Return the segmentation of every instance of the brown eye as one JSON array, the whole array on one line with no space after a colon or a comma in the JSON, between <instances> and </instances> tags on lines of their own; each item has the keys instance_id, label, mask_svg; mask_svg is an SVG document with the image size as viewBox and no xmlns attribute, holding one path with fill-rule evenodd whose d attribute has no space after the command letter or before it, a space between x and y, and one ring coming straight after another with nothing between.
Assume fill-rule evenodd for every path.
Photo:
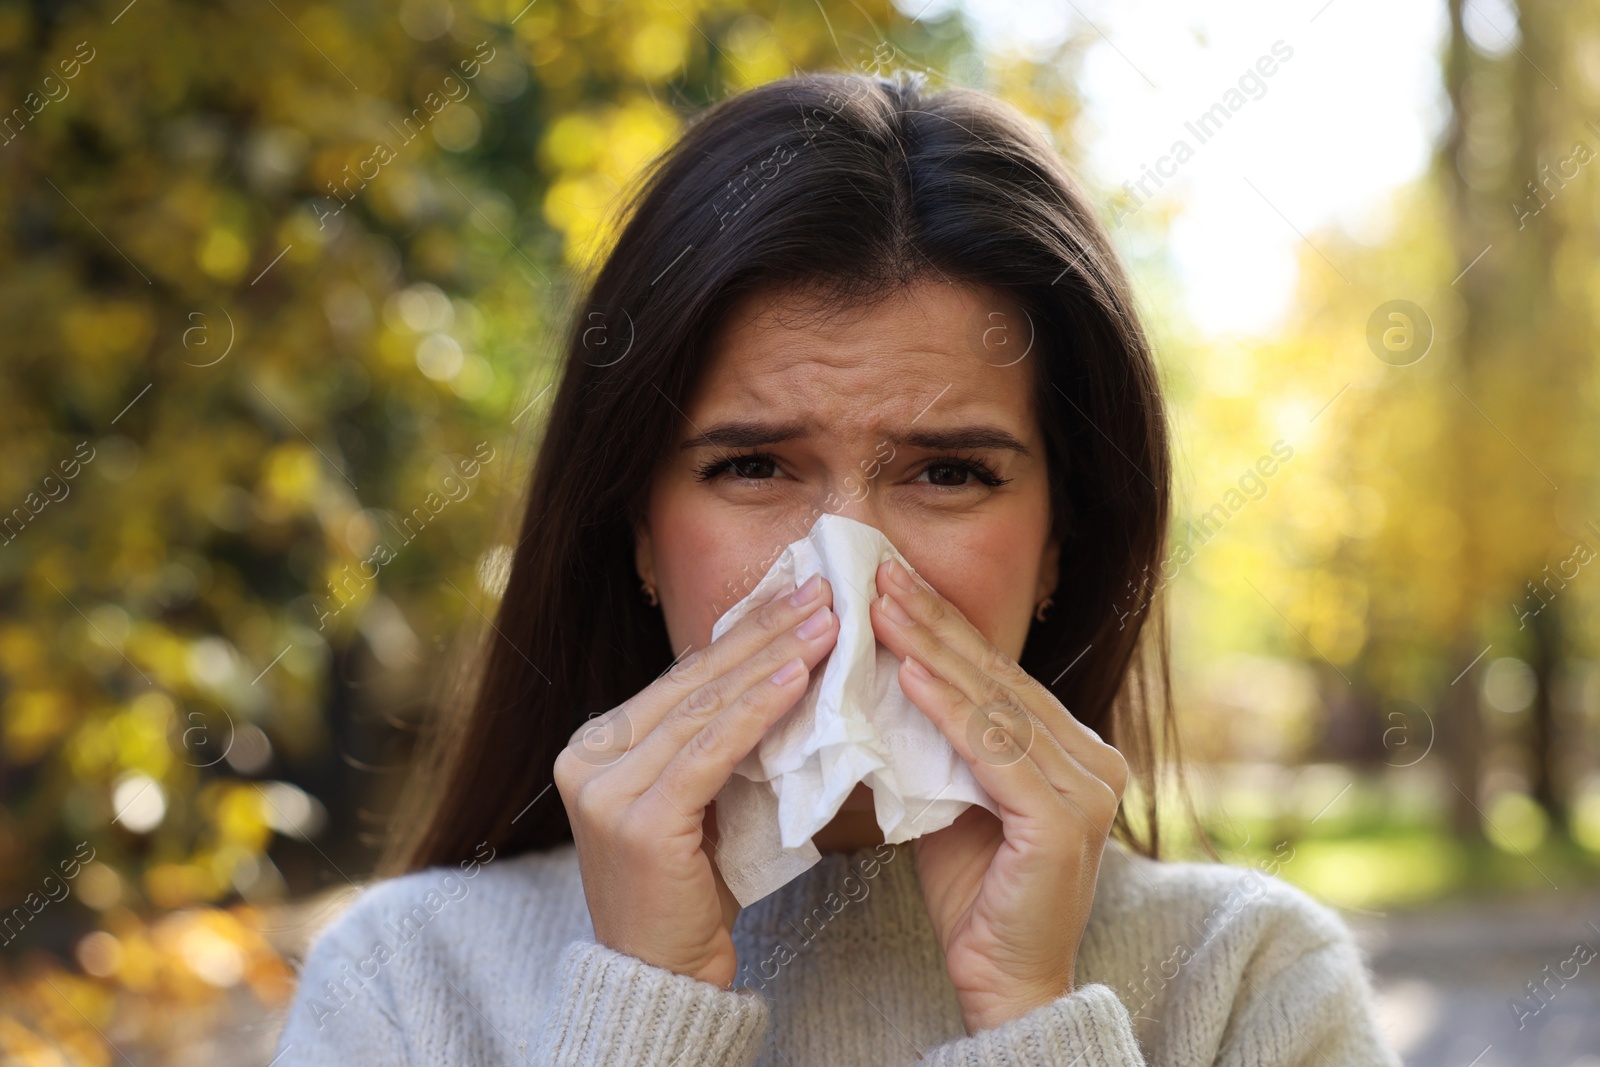
<instances>
[{"instance_id":1,"label":"brown eye","mask_svg":"<svg viewBox=\"0 0 1600 1067\"><path fill-rule=\"evenodd\" d=\"M974 488L981 485L992 488L1007 484L1009 479L999 477L987 464L976 458L935 458L919 473L918 480L939 488Z\"/></svg>"},{"instance_id":2,"label":"brown eye","mask_svg":"<svg viewBox=\"0 0 1600 1067\"><path fill-rule=\"evenodd\" d=\"M930 483L943 486L958 487L965 484L971 473L968 468L949 464L935 464L928 467L926 471Z\"/></svg>"},{"instance_id":3,"label":"brown eye","mask_svg":"<svg viewBox=\"0 0 1600 1067\"><path fill-rule=\"evenodd\" d=\"M779 477L782 473L777 466L776 457L761 453L747 453L739 455L725 455L705 464L696 471L697 481L706 482L728 476L738 480L769 480Z\"/></svg>"},{"instance_id":4,"label":"brown eye","mask_svg":"<svg viewBox=\"0 0 1600 1067\"><path fill-rule=\"evenodd\" d=\"M775 472L775 462L769 457L759 456L733 457L728 461L730 470L738 477L750 479L758 479L771 478Z\"/></svg>"}]
</instances>

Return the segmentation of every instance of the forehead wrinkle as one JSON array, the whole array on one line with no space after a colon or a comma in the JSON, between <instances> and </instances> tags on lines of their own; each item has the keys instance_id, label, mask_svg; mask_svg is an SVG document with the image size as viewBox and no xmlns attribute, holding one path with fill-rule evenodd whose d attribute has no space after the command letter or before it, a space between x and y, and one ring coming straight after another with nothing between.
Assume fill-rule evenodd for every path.
<instances>
[{"instance_id":1,"label":"forehead wrinkle","mask_svg":"<svg viewBox=\"0 0 1600 1067\"><path fill-rule=\"evenodd\" d=\"M738 372L781 373L801 363L811 363L837 370L868 373L881 368L902 376L908 362L932 376L937 373L948 379L961 363L970 364L970 370L981 372L984 359L960 337L950 335L949 323L935 331L937 315L922 302L890 301L878 309L879 314L862 314L841 323L816 326L804 320L794 325L784 319L780 309L767 308L754 315L729 322L714 344L712 369ZM921 340L928 333L934 334L929 345Z\"/></svg>"},{"instance_id":2,"label":"forehead wrinkle","mask_svg":"<svg viewBox=\"0 0 1600 1067\"><path fill-rule=\"evenodd\" d=\"M736 385L759 402L768 403L775 398L825 394L856 400L866 397L906 396L908 403L920 396L924 404L949 386L941 402L956 403L970 396L985 398L997 396L1002 383L991 376L971 373L975 368L951 366L963 362L960 354L920 348L888 352L862 344L857 351L829 348L804 352L766 352L746 359L732 358L713 369L724 385Z\"/></svg>"},{"instance_id":3,"label":"forehead wrinkle","mask_svg":"<svg viewBox=\"0 0 1600 1067\"><path fill-rule=\"evenodd\" d=\"M952 406L993 398L993 390L974 386L970 376L958 375L953 378L934 373L907 373L889 361L846 361L806 359L787 362L780 366L770 365L750 367L746 372L725 380L725 387L717 391L722 397L743 396L764 409L793 411L814 422L808 409L827 413L864 408L909 407L911 416L939 395L941 406Z\"/></svg>"},{"instance_id":4,"label":"forehead wrinkle","mask_svg":"<svg viewBox=\"0 0 1600 1067\"><path fill-rule=\"evenodd\" d=\"M739 379L737 393L727 399L733 403L718 405L719 417L736 417L733 412L745 412L757 421L779 424L795 423L804 426L808 437L843 437L862 436L872 433L884 416L872 397L845 392L841 395L835 386L812 383L789 383L768 392L747 379Z\"/></svg>"},{"instance_id":5,"label":"forehead wrinkle","mask_svg":"<svg viewBox=\"0 0 1600 1067\"><path fill-rule=\"evenodd\" d=\"M902 430L932 404L945 417L970 404L994 405L1008 412L1020 399L1025 423L1014 428L1027 438L1026 419L1035 406L1031 381L1018 397L1011 370L996 367L950 330L959 326L944 307L923 300L888 300L879 305L884 314L859 314L820 323L814 318L791 318L781 303L731 318L715 342L696 413L720 421L752 417L769 422L805 421L824 433L841 433L848 424L857 433L888 427Z\"/></svg>"}]
</instances>

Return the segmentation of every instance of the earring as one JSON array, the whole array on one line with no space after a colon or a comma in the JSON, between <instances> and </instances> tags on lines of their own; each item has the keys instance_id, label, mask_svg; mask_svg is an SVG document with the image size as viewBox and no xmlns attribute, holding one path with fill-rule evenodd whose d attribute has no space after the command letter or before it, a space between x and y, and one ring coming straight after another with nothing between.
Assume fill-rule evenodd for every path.
<instances>
[{"instance_id":1,"label":"earring","mask_svg":"<svg viewBox=\"0 0 1600 1067\"><path fill-rule=\"evenodd\" d=\"M1042 623L1046 620L1047 613L1053 606L1054 602L1052 596L1047 596L1037 605L1034 615L1035 620Z\"/></svg>"},{"instance_id":2,"label":"earring","mask_svg":"<svg viewBox=\"0 0 1600 1067\"><path fill-rule=\"evenodd\" d=\"M641 588L647 600L648 605L652 607L658 606L658 598L654 585L647 581L641 583Z\"/></svg>"}]
</instances>

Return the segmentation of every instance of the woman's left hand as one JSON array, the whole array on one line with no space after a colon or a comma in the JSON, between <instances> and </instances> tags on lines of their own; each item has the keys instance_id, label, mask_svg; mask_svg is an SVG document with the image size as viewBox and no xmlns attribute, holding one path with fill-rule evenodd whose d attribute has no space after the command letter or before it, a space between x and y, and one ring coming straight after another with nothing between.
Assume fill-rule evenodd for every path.
<instances>
[{"instance_id":1,"label":"woman's left hand","mask_svg":"<svg viewBox=\"0 0 1600 1067\"><path fill-rule=\"evenodd\" d=\"M1075 989L1076 956L1093 900L1100 861L1127 781L1127 765L1120 753L1072 716L1052 694L988 641L954 606L892 559L879 567L872 619L876 637L902 661L898 680L906 696L938 726L1001 811L1000 819L974 804L946 828L915 840L913 849L932 924L942 946L968 1034L1010 1021Z\"/></svg>"}]
</instances>

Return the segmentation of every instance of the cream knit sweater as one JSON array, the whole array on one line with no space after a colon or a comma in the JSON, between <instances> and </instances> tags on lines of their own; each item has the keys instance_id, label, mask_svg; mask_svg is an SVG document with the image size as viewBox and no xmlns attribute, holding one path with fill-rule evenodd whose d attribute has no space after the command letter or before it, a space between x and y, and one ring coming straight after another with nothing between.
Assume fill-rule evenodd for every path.
<instances>
[{"instance_id":1,"label":"cream knit sweater","mask_svg":"<svg viewBox=\"0 0 1600 1067\"><path fill-rule=\"evenodd\" d=\"M497 859L481 848L480 859L377 883L364 891L316 940L304 964L274 1067L301 1065L673 1065L693 1067L927 1064L931 1067L1129 1067L1133 1065L1399 1065L1375 1025L1366 966L1341 919L1302 892L1259 870L1222 865L1153 862L1112 843L1107 846L1077 964L1077 989L1002 1026L968 1036L926 912L910 844L826 854L804 875L740 913L733 932L741 967L733 992L669 972L595 943L573 847Z\"/></svg>"}]
</instances>

